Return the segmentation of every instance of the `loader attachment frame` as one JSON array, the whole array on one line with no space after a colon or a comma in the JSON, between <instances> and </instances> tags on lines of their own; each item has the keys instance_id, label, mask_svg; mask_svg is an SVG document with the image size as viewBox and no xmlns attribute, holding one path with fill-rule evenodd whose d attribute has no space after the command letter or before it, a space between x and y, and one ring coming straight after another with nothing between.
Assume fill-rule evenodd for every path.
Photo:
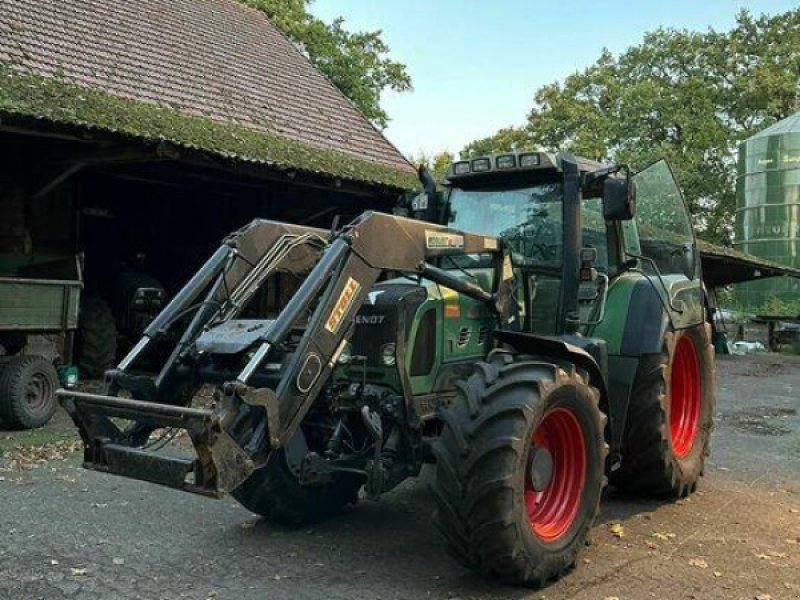
<instances>
[{"instance_id":1,"label":"loader attachment frame","mask_svg":"<svg viewBox=\"0 0 800 600\"><path fill-rule=\"evenodd\" d=\"M229 237L147 328L142 338L116 368L107 372L105 396L59 390L59 398L79 429L85 445L84 465L89 468L149 481L192 492L216 496L232 491L268 460L274 450L286 446L303 431L298 427L329 377L351 333L353 318L365 301L372 286L386 273L426 278L485 303L506 325L516 318L510 255L499 239L381 213L367 212L336 233L258 219ZM238 354L250 357L237 373L222 372L209 364L210 345L197 342L216 328L236 319L251 297L275 271L285 271L303 278L302 284L274 320L262 321L247 332L247 343ZM488 291L433 264L439 257L467 254L491 254L494 290ZM194 314L156 377L136 375L130 369L151 344L193 310ZM198 457L192 459L175 459L140 449L155 428L178 428L187 431ZM216 383L215 405L207 411L184 406L202 383ZM119 417L137 422L133 429L121 430L113 420ZM271 360L279 360L277 374L270 374L264 366ZM131 399L118 397L124 391Z\"/></svg>"}]
</instances>

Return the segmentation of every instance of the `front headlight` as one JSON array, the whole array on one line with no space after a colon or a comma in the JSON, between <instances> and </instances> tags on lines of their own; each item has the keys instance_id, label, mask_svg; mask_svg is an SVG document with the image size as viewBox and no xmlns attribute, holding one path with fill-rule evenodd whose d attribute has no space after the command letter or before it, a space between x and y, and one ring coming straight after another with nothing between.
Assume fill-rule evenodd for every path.
<instances>
[{"instance_id":1,"label":"front headlight","mask_svg":"<svg viewBox=\"0 0 800 600\"><path fill-rule=\"evenodd\" d=\"M473 172L483 172L491 170L491 162L489 158L480 158L472 161L471 166Z\"/></svg>"},{"instance_id":2,"label":"front headlight","mask_svg":"<svg viewBox=\"0 0 800 600\"><path fill-rule=\"evenodd\" d=\"M466 174L470 172L470 165L469 161L461 161L463 162L458 162L454 164L453 170L456 175L461 175Z\"/></svg>"},{"instance_id":3,"label":"front headlight","mask_svg":"<svg viewBox=\"0 0 800 600\"><path fill-rule=\"evenodd\" d=\"M496 158L496 167L499 169L510 169L516 167L516 160L515 155L511 154L506 155L501 155Z\"/></svg>"},{"instance_id":4,"label":"front headlight","mask_svg":"<svg viewBox=\"0 0 800 600\"><path fill-rule=\"evenodd\" d=\"M540 165L541 161L540 157L538 153L529 153L520 155L520 167L535 167Z\"/></svg>"},{"instance_id":5,"label":"front headlight","mask_svg":"<svg viewBox=\"0 0 800 600\"><path fill-rule=\"evenodd\" d=\"M396 363L396 343L389 343L381 346L381 360L385 366L394 366Z\"/></svg>"}]
</instances>

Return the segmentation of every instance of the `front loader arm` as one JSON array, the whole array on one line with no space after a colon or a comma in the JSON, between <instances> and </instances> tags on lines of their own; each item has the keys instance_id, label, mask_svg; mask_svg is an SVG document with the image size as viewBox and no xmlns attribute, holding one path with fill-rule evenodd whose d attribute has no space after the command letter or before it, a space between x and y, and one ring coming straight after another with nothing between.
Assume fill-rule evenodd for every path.
<instances>
[{"instance_id":1,"label":"front loader arm","mask_svg":"<svg viewBox=\"0 0 800 600\"><path fill-rule=\"evenodd\" d=\"M275 391L273 415L277 416L279 423L267 423L272 448L284 446L294 434L311 404L328 378L351 332L352 320L381 274L387 271L419 274L482 300L498 312L504 311L510 297L510 282L501 275L510 273L497 239L481 235L453 231L441 226L379 213L369 212L350 224L335 240L301 287L264 337L263 343L236 382L246 385L250 376L266 358L272 348L280 344L296 320L327 279L331 283L324 292L284 377ZM488 252L497 256L497 292L491 294L432 265L427 261L448 255L479 254ZM238 394L247 389L240 384ZM263 431L254 441L258 445Z\"/></svg>"},{"instance_id":2,"label":"front loader arm","mask_svg":"<svg viewBox=\"0 0 800 600\"><path fill-rule=\"evenodd\" d=\"M325 384L352 330L352 321L372 287L386 271L423 276L483 301L501 316L512 309L510 257L497 239L385 214L368 212L334 235L318 230L258 220L226 239L222 247L152 323L142 340L120 364L106 375L109 396L97 396L60 391L62 402L77 424L86 443L85 462L86 466L214 496L231 491L268 459L272 451L292 442L309 408ZM198 415L197 410L173 406L180 403L175 392L193 372L198 335L237 316L246 302L275 270L285 270L304 278L301 286L277 316L250 345L244 368L220 386L221 394L214 409ZM191 462L171 463L147 456L109 421L115 415L149 424L148 432L157 426L184 426L192 440L199 458ZM131 376L127 371L142 351L191 306L199 306L172 354L155 379ZM490 293L432 264L445 255L488 254L494 256L495 288ZM265 384L262 367L274 355L283 356L278 383ZM288 354L285 349L288 339L299 331L303 332ZM135 399L122 401L115 397L122 388L131 392ZM205 290L205 300L197 302Z\"/></svg>"}]
</instances>

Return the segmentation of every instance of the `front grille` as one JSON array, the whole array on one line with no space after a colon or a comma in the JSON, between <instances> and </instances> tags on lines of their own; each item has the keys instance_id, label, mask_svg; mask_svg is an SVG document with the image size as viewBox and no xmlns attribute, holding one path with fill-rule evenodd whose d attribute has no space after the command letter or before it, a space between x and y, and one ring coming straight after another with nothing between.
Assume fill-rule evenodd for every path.
<instances>
[{"instance_id":1,"label":"front grille","mask_svg":"<svg viewBox=\"0 0 800 600\"><path fill-rule=\"evenodd\" d=\"M485 342L486 341L487 329L488 329L486 325L481 325L479 329L478 334L477 345L482 346Z\"/></svg>"},{"instance_id":2,"label":"front grille","mask_svg":"<svg viewBox=\"0 0 800 600\"><path fill-rule=\"evenodd\" d=\"M461 348L465 347L469 343L471 335L471 328L467 327L462 327L459 332L457 340L457 347Z\"/></svg>"}]
</instances>

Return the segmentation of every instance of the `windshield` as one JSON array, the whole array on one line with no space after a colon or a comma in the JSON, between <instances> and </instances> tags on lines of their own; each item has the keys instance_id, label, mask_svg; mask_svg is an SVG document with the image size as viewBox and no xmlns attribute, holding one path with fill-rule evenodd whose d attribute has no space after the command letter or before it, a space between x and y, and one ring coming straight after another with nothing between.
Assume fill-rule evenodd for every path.
<instances>
[{"instance_id":1,"label":"windshield","mask_svg":"<svg viewBox=\"0 0 800 600\"><path fill-rule=\"evenodd\" d=\"M451 193L448 226L460 230L498 237L506 242L511 249L514 262L518 265L560 266L562 258L562 192L560 183L544 183L525 187L500 187L469 189L454 188Z\"/></svg>"}]
</instances>

